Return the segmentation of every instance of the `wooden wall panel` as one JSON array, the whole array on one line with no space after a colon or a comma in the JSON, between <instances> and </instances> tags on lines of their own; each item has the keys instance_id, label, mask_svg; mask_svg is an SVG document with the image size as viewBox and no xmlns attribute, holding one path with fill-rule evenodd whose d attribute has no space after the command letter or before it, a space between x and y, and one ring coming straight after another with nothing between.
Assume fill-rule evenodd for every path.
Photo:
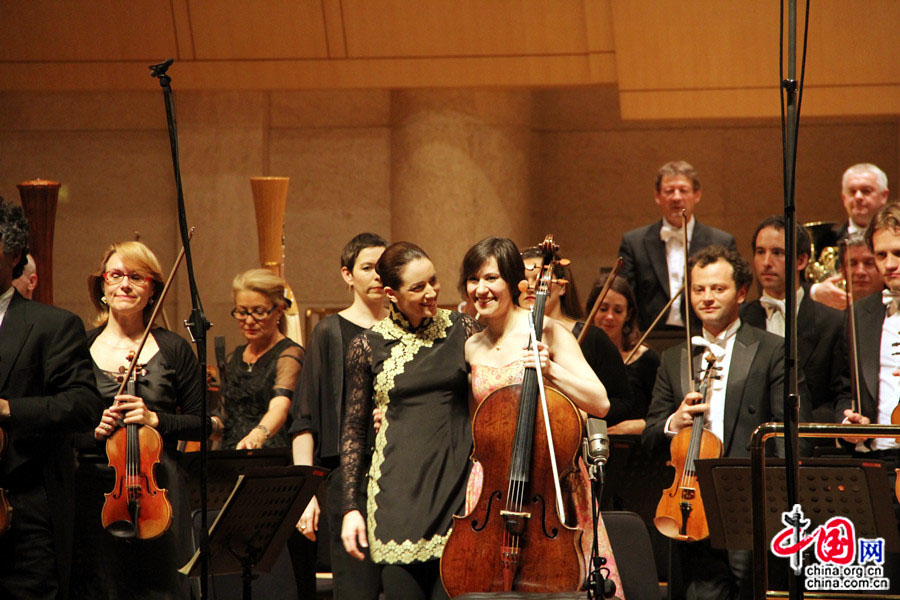
<instances>
[{"instance_id":1,"label":"wooden wall panel","mask_svg":"<svg viewBox=\"0 0 900 600\"><path fill-rule=\"evenodd\" d=\"M59 61L158 60L162 57L175 56L176 47L170 3L156 0L130 0L126 2L111 0L69 0L62 2L51 0L4 0L0 5L0 61Z\"/></svg>"},{"instance_id":2,"label":"wooden wall panel","mask_svg":"<svg viewBox=\"0 0 900 600\"><path fill-rule=\"evenodd\" d=\"M586 27L583 0L459 0L453 3L442 0L344 0L344 17L348 42L348 52L351 57L412 57L518 55L584 53L586 46Z\"/></svg>"},{"instance_id":3,"label":"wooden wall panel","mask_svg":"<svg viewBox=\"0 0 900 600\"><path fill-rule=\"evenodd\" d=\"M712 3L701 0L659 0L641 3L624 0L612 0L617 67L623 119L680 119L776 117L780 114L778 58L779 18L777 3L726 1ZM806 87L802 111L805 116L895 115L900 104L900 55L895 30L900 18L900 4L892 0L822 0L811 5ZM797 16L802 36L803 11ZM798 56L796 78L800 77L800 60Z\"/></svg>"},{"instance_id":4,"label":"wooden wall panel","mask_svg":"<svg viewBox=\"0 0 900 600\"><path fill-rule=\"evenodd\" d=\"M283 0L254 0L250 2L239 0L189 0L194 45L198 59L278 59L323 58L328 56L322 5L318 0L287 1Z\"/></svg>"},{"instance_id":5,"label":"wooden wall panel","mask_svg":"<svg viewBox=\"0 0 900 600\"><path fill-rule=\"evenodd\" d=\"M814 4L810 16L810 35L807 75L808 84L815 86L826 85L840 87L891 85L900 85L900 46L897 33L900 22L900 3L895 0L817 0Z\"/></svg>"},{"instance_id":6,"label":"wooden wall panel","mask_svg":"<svg viewBox=\"0 0 900 600\"><path fill-rule=\"evenodd\" d=\"M720 2L673 0L657 0L653 2L635 2L627 0L612 0L613 22L620 89L624 91L643 90L681 90L762 87L778 81L778 2L748 2L741 0L724 0Z\"/></svg>"}]
</instances>

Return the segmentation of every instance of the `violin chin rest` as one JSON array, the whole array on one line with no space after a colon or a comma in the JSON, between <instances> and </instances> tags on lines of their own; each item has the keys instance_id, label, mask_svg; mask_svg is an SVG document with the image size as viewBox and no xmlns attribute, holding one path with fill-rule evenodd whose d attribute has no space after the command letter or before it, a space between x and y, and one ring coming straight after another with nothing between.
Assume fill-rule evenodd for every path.
<instances>
[{"instance_id":1,"label":"violin chin rest","mask_svg":"<svg viewBox=\"0 0 900 600\"><path fill-rule=\"evenodd\" d=\"M106 530L115 537L120 538L133 538L137 537L137 528L133 522L122 520L113 522L106 526Z\"/></svg>"}]
</instances>

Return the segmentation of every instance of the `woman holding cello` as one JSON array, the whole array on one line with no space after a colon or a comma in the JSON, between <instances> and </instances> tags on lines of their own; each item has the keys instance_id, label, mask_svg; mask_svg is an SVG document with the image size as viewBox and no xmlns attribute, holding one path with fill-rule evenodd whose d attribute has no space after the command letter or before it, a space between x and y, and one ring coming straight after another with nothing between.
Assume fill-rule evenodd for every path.
<instances>
[{"instance_id":1,"label":"woman holding cello","mask_svg":"<svg viewBox=\"0 0 900 600\"><path fill-rule=\"evenodd\" d=\"M530 336L529 311L519 306L520 284L525 278L524 263L516 245L510 239L490 237L481 241L470 249L463 260L459 284L460 291L476 309L484 330L472 336L465 344L465 359L471 370L470 413L474 414L490 394L507 386L522 383L525 370L537 367L533 351L528 349ZM538 324L544 334L536 346L545 385L565 393L581 414L575 413L576 435L580 449L582 419L585 413L601 417L608 412L610 405L605 388L584 358L576 340L563 324L548 317ZM586 532L591 528L589 488L578 481L581 475L577 472L569 472L565 477L563 496L567 509L575 507L568 519L570 525L576 524ZM489 483L483 480L483 464L475 462L467 491L467 514L473 509L480 496L491 492L481 488ZM478 458L508 460L513 440L509 435L509 447L497 449L501 456L485 457L482 440L475 438L475 452ZM442 577L451 593L457 593L449 580L456 577L447 563L442 565ZM582 547L570 547L576 578L580 568L576 561L585 560ZM583 549L590 549L590 536L585 535L583 541ZM471 591L498 591L492 587ZM582 583L576 580L572 587L572 592ZM515 429L515 416L508 426ZM471 549L463 549L457 554L467 554ZM458 521L455 527L469 527ZM610 560L612 555L608 552L601 552ZM549 470L549 466L544 465L538 468ZM567 465L559 465L562 472Z\"/></svg>"},{"instance_id":2,"label":"woman holding cello","mask_svg":"<svg viewBox=\"0 0 900 600\"><path fill-rule=\"evenodd\" d=\"M108 405L90 440L79 440L79 467L76 477L79 511L76 524L72 598L190 598L189 580L176 571L191 557L190 515L184 474L177 463L177 440L198 440L202 434L200 414L203 390L198 361L186 340L162 327L153 328L137 359L134 394L117 394L122 378L139 343L164 286L161 268L155 255L142 242L130 241L109 245L96 271L88 278L91 300L99 312L98 327L87 335L98 389ZM101 512L105 494L111 491L124 465L109 465L103 445L124 423L153 428L162 436L163 448L155 471L157 487L166 489L171 513L172 525L155 539L122 539L101 527ZM143 508L138 518L151 516Z\"/></svg>"},{"instance_id":3,"label":"woman holding cello","mask_svg":"<svg viewBox=\"0 0 900 600\"><path fill-rule=\"evenodd\" d=\"M347 351L345 366L345 413L342 438L343 496L344 514L341 537L346 551L360 560L364 556L359 547L368 547L373 562L383 565L382 580L386 599L446 598L437 570L453 515L462 509L471 447L471 432L468 407L468 380L464 354L465 340L480 328L470 316L438 308L439 282L432 262L421 248L409 242L396 242L385 249L375 266L390 302L389 316L354 338ZM376 435L365 498L356 493L362 478L370 416L375 405L382 413L381 425ZM365 519L360 512L364 502L368 510Z\"/></svg>"}]
</instances>

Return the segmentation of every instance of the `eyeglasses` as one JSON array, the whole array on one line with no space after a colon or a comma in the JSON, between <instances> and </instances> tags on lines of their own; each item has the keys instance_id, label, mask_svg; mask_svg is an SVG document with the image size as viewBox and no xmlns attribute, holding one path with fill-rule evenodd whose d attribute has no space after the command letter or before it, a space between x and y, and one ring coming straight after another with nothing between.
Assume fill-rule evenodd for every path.
<instances>
[{"instance_id":1,"label":"eyeglasses","mask_svg":"<svg viewBox=\"0 0 900 600\"><path fill-rule=\"evenodd\" d=\"M116 270L104 272L102 275L107 284L114 285L121 283L127 277L131 284L140 287L145 285L150 281L151 277L137 272L126 273Z\"/></svg>"},{"instance_id":2,"label":"eyeglasses","mask_svg":"<svg viewBox=\"0 0 900 600\"><path fill-rule=\"evenodd\" d=\"M260 307L255 307L249 311L245 309L238 309L236 308L231 311L231 316L237 320L245 320L248 316L252 316L257 321L264 319L277 309L277 305L267 309Z\"/></svg>"}]
</instances>

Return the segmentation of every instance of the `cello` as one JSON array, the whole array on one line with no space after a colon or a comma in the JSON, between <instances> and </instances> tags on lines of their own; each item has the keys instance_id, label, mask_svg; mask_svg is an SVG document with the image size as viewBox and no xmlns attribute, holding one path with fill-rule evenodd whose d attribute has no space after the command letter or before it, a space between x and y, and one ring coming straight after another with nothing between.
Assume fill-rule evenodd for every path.
<instances>
[{"instance_id":1,"label":"cello","mask_svg":"<svg viewBox=\"0 0 900 600\"><path fill-rule=\"evenodd\" d=\"M130 423L117 429L107 440L106 447L110 467L115 470L115 481L112 491L106 493L101 515L101 522L104 528L115 537L126 538L151 539L161 536L170 527L172 520L172 508L165 489L157 486L154 475L154 467L160 460L163 443L160 433L151 427ZM125 369L117 395L121 395L125 390L130 395L135 395L135 385L138 369L138 360L185 252L182 248L151 314L140 342L135 350L129 355L129 367Z\"/></svg>"},{"instance_id":2,"label":"cello","mask_svg":"<svg viewBox=\"0 0 900 600\"><path fill-rule=\"evenodd\" d=\"M580 543L582 532L566 524L558 476L554 473L557 462L564 466L563 475L575 469L575 462L581 447L583 425L581 415L566 396L551 388L544 388L535 368L525 369L522 383L494 390L478 407L473 418L473 460L481 462L485 473L482 490L474 509L464 517L454 516L454 523L441 558L440 568L442 582L451 598L464 593L504 591L552 592L579 590L586 576ZM551 235L541 245L545 254L534 307L534 323L543 324L544 309L552 274L554 246ZM546 411L542 417L538 394L542 389L546 398ZM542 331L540 324L532 334L534 349Z\"/></svg>"}]
</instances>

